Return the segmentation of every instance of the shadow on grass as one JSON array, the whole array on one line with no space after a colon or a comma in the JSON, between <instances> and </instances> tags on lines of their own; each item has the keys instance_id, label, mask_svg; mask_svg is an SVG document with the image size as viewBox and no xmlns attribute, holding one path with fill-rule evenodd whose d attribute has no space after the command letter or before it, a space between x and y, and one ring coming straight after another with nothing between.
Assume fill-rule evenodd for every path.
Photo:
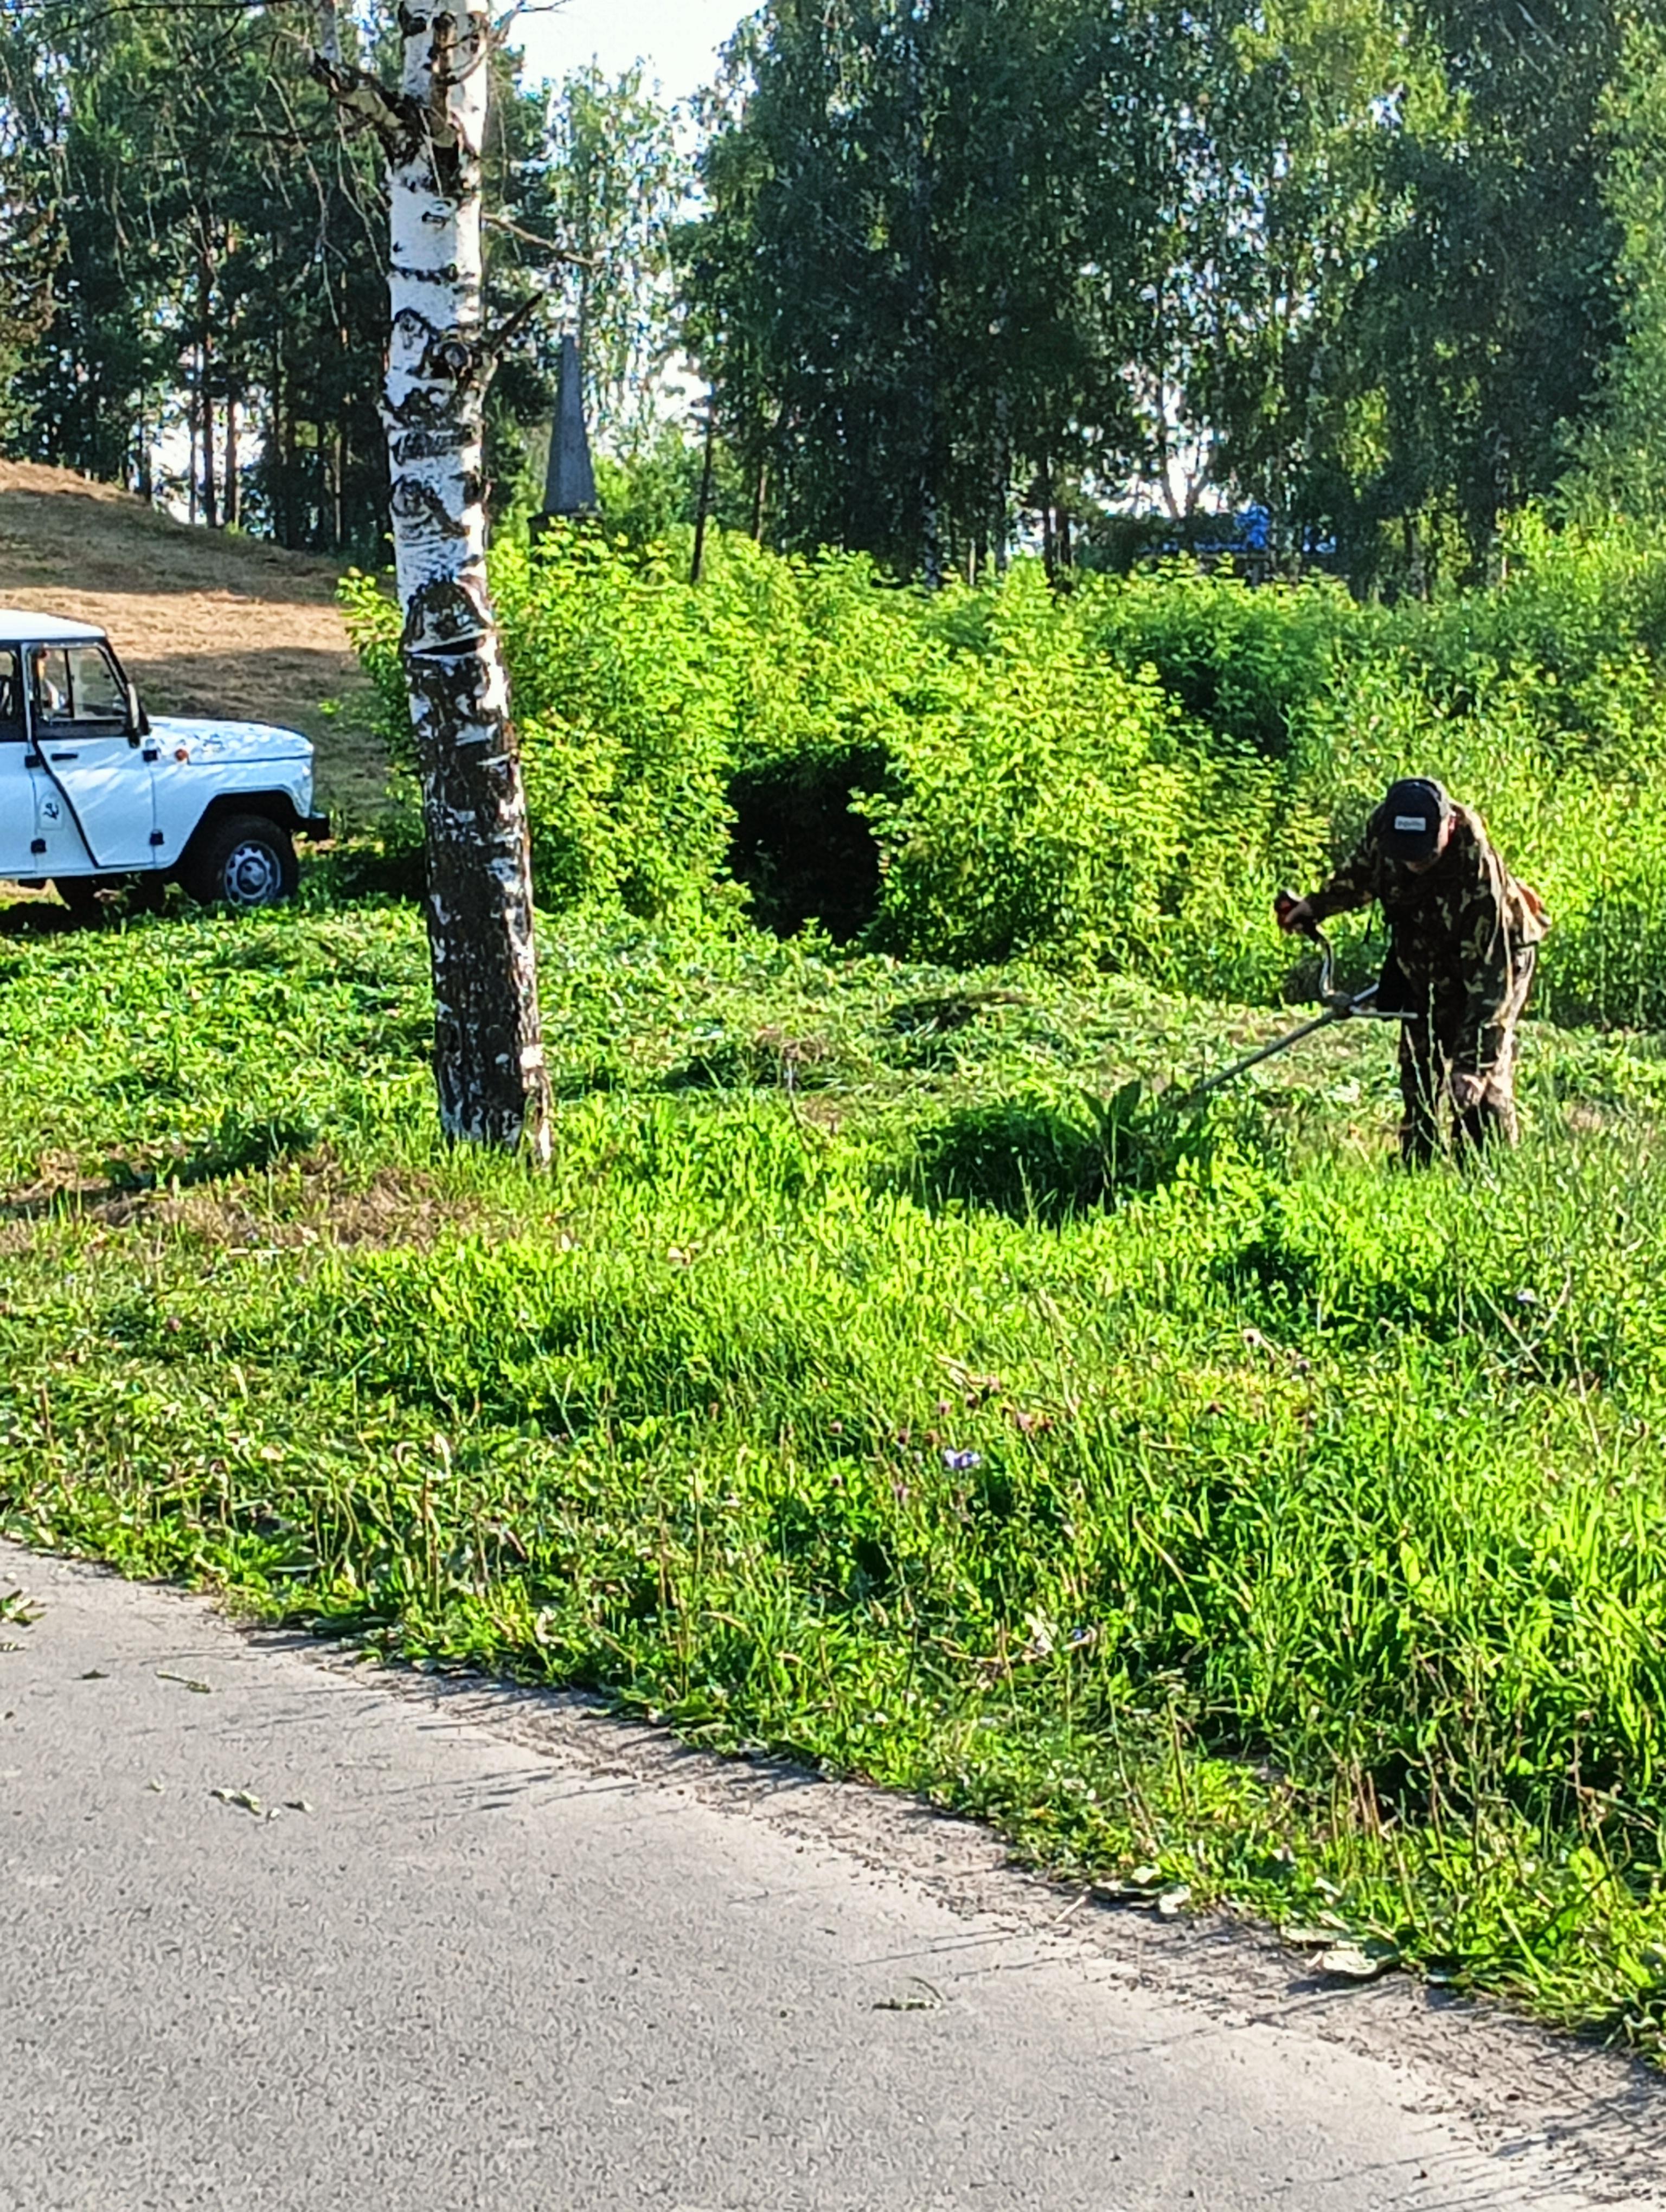
<instances>
[{"instance_id":1,"label":"shadow on grass","mask_svg":"<svg viewBox=\"0 0 1666 2212\"><path fill-rule=\"evenodd\" d=\"M958 1110L919 1133L902 1178L934 1212L955 1206L997 1212L1013 1218L1055 1225L1128 1194L1153 1190L1170 1180L1183 1161L1207 1157L1213 1143L1207 1108L1167 1103L1134 1081L1104 1100L1086 1094L1067 1102L1025 1097L981 1103Z\"/></svg>"},{"instance_id":2,"label":"shadow on grass","mask_svg":"<svg viewBox=\"0 0 1666 2212\"><path fill-rule=\"evenodd\" d=\"M277 1164L280 1160L310 1152L318 1144L319 1132L313 1125L279 1117L245 1122L240 1116L228 1115L205 1145L169 1168L164 1179L182 1188L263 1170Z\"/></svg>"},{"instance_id":3,"label":"shadow on grass","mask_svg":"<svg viewBox=\"0 0 1666 2212\"><path fill-rule=\"evenodd\" d=\"M303 856L298 906L305 912L350 911L357 906L420 902L425 892L425 858L421 846L375 838ZM176 885L151 877L112 878L95 909L78 914L49 894L0 890L0 939L30 939L91 933L142 918L188 918L204 914Z\"/></svg>"},{"instance_id":4,"label":"shadow on grass","mask_svg":"<svg viewBox=\"0 0 1666 2212\"><path fill-rule=\"evenodd\" d=\"M81 926L65 907L45 896L12 898L0 907L0 938L31 938L66 934Z\"/></svg>"},{"instance_id":5,"label":"shadow on grass","mask_svg":"<svg viewBox=\"0 0 1666 2212\"><path fill-rule=\"evenodd\" d=\"M345 908L382 902L421 902L427 890L426 854L419 832L401 823L376 834L345 841L311 859L303 878L313 901L326 908Z\"/></svg>"},{"instance_id":6,"label":"shadow on grass","mask_svg":"<svg viewBox=\"0 0 1666 2212\"><path fill-rule=\"evenodd\" d=\"M114 1158L104 1163L103 1179L82 1178L14 1191L0 1202L0 1220L20 1221L42 1219L60 1212L96 1213L117 1221L157 1190L181 1190L268 1169L282 1160L307 1153L317 1145L319 1132L311 1126L279 1119L247 1122L229 1115L205 1144L157 1168Z\"/></svg>"}]
</instances>

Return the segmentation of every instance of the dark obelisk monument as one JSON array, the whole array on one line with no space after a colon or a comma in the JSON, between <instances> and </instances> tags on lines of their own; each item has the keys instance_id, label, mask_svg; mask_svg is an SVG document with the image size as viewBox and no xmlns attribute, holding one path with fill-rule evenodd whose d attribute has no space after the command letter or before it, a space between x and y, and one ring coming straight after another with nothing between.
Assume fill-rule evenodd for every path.
<instances>
[{"instance_id":1,"label":"dark obelisk monument","mask_svg":"<svg viewBox=\"0 0 1666 2212\"><path fill-rule=\"evenodd\" d=\"M532 519L533 538L556 518L594 514L598 505L593 464L584 415L580 358L575 337L570 333L562 338L559 368L556 407L552 428L543 511Z\"/></svg>"}]
</instances>

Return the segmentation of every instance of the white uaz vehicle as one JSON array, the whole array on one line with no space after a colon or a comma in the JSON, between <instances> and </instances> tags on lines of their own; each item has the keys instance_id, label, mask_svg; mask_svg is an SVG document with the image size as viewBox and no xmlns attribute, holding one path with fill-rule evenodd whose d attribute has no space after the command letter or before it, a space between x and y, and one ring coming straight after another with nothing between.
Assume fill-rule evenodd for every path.
<instances>
[{"instance_id":1,"label":"white uaz vehicle","mask_svg":"<svg viewBox=\"0 0 1666 2212\"><path fill-rule=\"evenodd\" d=\"M73 911L94 912L100 895L137 876L159 884L175 878L198 901L259 908L289 898L297 882L294 835L326 836L327 818L313 812L313 744L301 734L253 723L148 716L101 629L39 613L0 610L0 876L36 888L50 880Z\"/></svg>"}]
</instances>

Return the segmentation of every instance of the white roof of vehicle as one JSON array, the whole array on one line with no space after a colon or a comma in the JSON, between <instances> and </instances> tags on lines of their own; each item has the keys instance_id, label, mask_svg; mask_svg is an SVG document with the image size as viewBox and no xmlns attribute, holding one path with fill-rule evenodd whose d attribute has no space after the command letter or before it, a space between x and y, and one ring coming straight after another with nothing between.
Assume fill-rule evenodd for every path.
<instances>
[{"instance_id":1,"label":"white roof of vehicle","mask_svg":"<svg viewBox=\"0 0 1666 2212\"><path fill-rule=\"evenodd\" d=\"M87 642L102 640L106 634L96 626L40 612L0 608L0 643L20 642Z\"/></svg>"}]
</instances>

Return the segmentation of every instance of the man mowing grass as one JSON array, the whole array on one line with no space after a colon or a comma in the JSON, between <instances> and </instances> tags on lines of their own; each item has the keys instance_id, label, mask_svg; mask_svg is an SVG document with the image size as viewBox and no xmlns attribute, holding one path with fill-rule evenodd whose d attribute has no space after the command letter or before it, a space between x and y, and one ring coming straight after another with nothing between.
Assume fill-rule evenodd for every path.
<instances>
[{"instance_id":1,"label":"man mowing grass","mask_svg":"<svg viewBox=\"0 0 1666 2212\"><path fill-rule=\"evenodd\" d=\"M1408 1166L1427 1164L1441 1144L1442 1101L1450 1101L1454 1145L1461 1152L1477 1150L1493 1137L1512 1146L1520 1135L1514 1093L1516 1030L1531 987L1539 945L1548 927L1538 895L1511 876L1475 811L1455 801L1432 779L1396 781L1372 815L1357 849L1316 892L1277 908L1279 925L1288 933L1318 925L1334 915L1379 902L1390 932L1390 952L1377 1003L1381 1012L1406 1012L1399 1048L1402 1096L1402 1155Z\"/></svg>"}]
</instances>

